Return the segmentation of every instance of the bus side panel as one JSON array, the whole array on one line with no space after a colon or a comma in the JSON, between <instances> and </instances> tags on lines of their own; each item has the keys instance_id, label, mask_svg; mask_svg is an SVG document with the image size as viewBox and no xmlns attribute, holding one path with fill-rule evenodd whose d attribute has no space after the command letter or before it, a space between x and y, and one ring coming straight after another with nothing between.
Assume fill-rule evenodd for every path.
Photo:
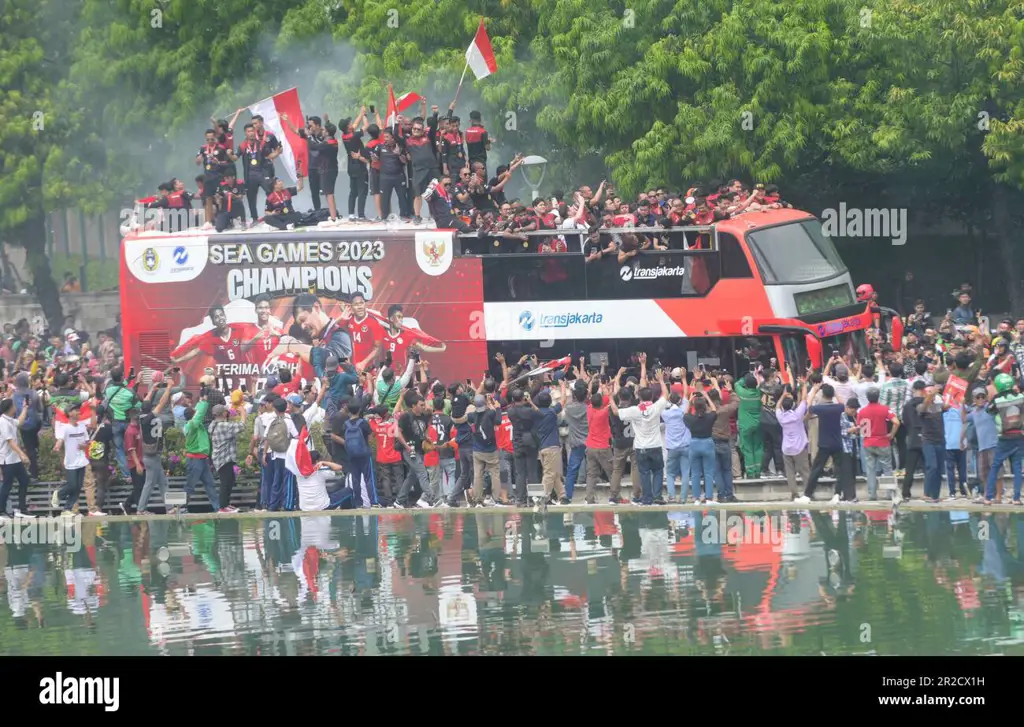
<instances>
[{"instance_id":1,"label":"bus side panel","mask_svg":"<svg viewBox=\"0 0 1024 727\"><path fill-rule=\"evenodd\" d=\"M421 356L430 363L430 375L446 382L478 377L488 364L483 319L482 265L478 259L453 259L451 232L389 232L374 240L359 240L360 232L332 233L312 229L287 241L267 240L265 235L127 239L122 246L122 325L127 359L138 369L162 370L177 362L191 385L210 368L234 387L244 382L253 391L278 367L288 367L311 379L310 348L319 346L322 336L346 325L352 295L361 293L370 316L352 332L363 340L356 344L353 359L364 358L373 348L373 340L383 344L376 361L384 359L386 345L380 323L392 305L402 305L407 331L389 340L401 351L418 344L428 347ZM295 299L310 292L317 298L315 322L297 326ZM222 307L226 323L222 338L215 335L211 314L219 315ZM299 341L290 355L286 350L290 337ZM405 358L394 363L404 368Z\"/></svg>"}]
</instances>

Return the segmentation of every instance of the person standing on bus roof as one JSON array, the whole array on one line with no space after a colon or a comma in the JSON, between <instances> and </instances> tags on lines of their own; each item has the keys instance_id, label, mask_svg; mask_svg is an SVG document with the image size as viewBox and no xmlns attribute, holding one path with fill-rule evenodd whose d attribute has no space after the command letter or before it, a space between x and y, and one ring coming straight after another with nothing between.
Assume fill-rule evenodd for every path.
<instances>
[{"instance_id":1,"label":"person standing on bus roof","mask_svg":"<svg viewBox=\"0 0 1024 727\"><path fill-rule=\"evenodd\" d=\"M465 133L465 138L469 163L480 162L484 167L484 176L486 176L487 153L492 146L486 129L482 124L481 112L474 110L469 113L470 124Z\"/></svg>"},{"instance_id":2,"label":"person standing on bus roof","mask_svg":"<svg viewBox=\"0 0 1024 727\"><path fill-rule=\"evenodd\" d=\"M215 129L207 129L205 133L205 145L199 148L195 160L197 165L202 165L204 169L202 200L204 204L205 219L211 223L214 219L214 200L219 191L224 172L232 166L228 152L217 140L217 133Z\"/></svg>"},{"instance_id":3,"label":"person standing on bus roof","mask_svg":"<svg viewBox=\"0 0 1024 727\"><path fill-rule=\"evenodd\" d=\"M239 146L235 159L242 159L243 173L251 221L253 225L259 218L256 204L258 192L261 188L267 196L272 192L271 182L274 177L273 160L279 148L274 146L276 140L272 135L259 137L255 123L249 123L244 126L245 139Z\"/></svg>"},{"instance_id":4,"label":"person standing on bus roof","mask_svg":"<svg viewBox=\"0 0 1024 727\"><path fill-rule=\"evenodd\" d=\"M286 113L280 115L280 119L290 128L295 135L305 140L307 144L309 169L304 171L308 177L311 196L314 210L319 210L321 206L320 200L323 164L324 160L321 153L327 143L320 117L314 116L307 117L307 127L300 129L296 128Z\"/></svg>"}]
</instances>

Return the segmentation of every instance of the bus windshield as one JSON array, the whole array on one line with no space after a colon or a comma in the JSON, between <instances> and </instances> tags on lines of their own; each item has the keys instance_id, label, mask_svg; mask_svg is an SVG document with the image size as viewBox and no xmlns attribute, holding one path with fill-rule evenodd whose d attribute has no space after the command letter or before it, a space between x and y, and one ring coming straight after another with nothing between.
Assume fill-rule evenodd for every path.
<instances>
[{"instance_id":1,"label":"bus windshield","mask_svg":"<svg viewBox=\"0 0 1024 727\"><path fill-rule=\"evenodd\" d=\"M816 220L807 220L772 227L748 233L746 237L762 274L765 284L794 284L815 282L835 277L846 272L846 268L839 256L830 238L823 234L820 222Z\"/></svg>"},{"instance_id":2,"label":"bus windshield","mask_svg":"<svg viewBox=\"0 0 1024 727\"><path fill-rule=\"evenodd\" d=\"M833 354L837 353L842 356L848 356L850 361L867 360L870 355L866 334L861 329L828 337L821 339L823 362L823 366ZM802 336L786 335L782 341L786 363L792 367L794 374L799 375L807 373L809 365L807 346Z\"/></svg>"}]
</instances>

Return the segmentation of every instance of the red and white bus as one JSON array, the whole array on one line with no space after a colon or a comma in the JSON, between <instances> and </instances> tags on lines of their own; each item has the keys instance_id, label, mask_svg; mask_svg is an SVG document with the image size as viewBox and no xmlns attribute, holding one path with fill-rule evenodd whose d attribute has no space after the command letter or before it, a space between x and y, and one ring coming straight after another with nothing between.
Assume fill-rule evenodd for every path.
<instances>
[{"instance_id":1,"label":"red and white bus","mask_svg":"<svg viewBox=\"0 0 1024 727\"><path fill-rule=\"evenodd\" d=\"M856 300L850 275L817 219L805 212L788 209L748 213L707 227L658 230L657 235L702 236L701 248L642 252L623 264L606 259L587 262L580 251L550 254L493 252L475 236L461 239L457 232L402 225L275 231L238 230L216 233L194 229L174 234L144 231L123 239L120 295L126 363L144 371L179 364L193 383L209 369L236 385L259 388L266 376L284 364L311 378L318 353L340 328L351 334L354 362L375 351L378 359L390 351L395 365L403 366L409 348L421 347L434 379L478 381L485 370L495 370L494 355L500 351L511 361L528 352L545 359L586 356L590 365L607 358L610 371L641 350L669 365L714 365L740 372L754 359L790 364L796 372L821 365L824 353L834 350L860 358L868 355L865 331L875 323L867 304ZM395 304L403 308L401 326L388 331L386 318Z\"/></svg>"}]
</instances>

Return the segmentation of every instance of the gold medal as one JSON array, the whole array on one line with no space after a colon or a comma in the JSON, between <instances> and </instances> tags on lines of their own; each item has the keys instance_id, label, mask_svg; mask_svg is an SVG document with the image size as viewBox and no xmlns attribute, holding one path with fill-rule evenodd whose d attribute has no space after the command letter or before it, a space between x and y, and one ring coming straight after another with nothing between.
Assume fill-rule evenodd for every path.
<instances>
[{"instance_id":1,"label":"gold medal","mask_svg":"<svg viewBox=\"0 0 1024 727\"><path fill-rule=\"evenodd\" d=\"M258 160L254 158L253 158L250 163L253 166L257 166L258 162Z\"/></svg>"}]
</instances>

